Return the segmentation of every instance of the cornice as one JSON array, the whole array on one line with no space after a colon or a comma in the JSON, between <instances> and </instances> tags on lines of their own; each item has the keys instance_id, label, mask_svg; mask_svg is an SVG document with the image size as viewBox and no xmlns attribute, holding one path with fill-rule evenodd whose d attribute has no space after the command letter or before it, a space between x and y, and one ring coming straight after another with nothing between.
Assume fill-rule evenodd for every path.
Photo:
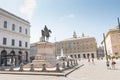
<instances>
[{"instance_id":1,"label":"cornice","mask_svg":"<svg viewBox=\"0 0 120 80\"><path fill-rule=\"evenodd\" d=\"M30 35L21 34L21 33L13 31L11 31L7 29L2 28L0 27L1 32L2 31L5 31L10 33L15 34L26 37L29 37L30 39Z\"/></svg>"},{"instance_id":2,"label":"cornice","mask_svg":"<svg viewBox=\"0 0 120 80\"><path fill-rule=\"evenodd\" d=\"M4 12L5 13L9 14L9 15L21 20L29 24L30 24L28 21L15 15L1 8L0 7L0 11Z\"/></svg>"}]
</instances>

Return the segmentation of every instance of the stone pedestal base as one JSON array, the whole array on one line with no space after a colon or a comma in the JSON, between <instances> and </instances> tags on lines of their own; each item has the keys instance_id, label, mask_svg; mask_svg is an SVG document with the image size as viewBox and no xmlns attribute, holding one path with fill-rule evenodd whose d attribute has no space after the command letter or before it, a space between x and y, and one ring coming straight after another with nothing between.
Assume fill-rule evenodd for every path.
<instances>
[{"instance_id":1,"label":"stone pedestal base","mask_svg":"<svg viewBox=\"0 0 120 80\"><path fill-rule=\"evenodd\" d=\"M43 64L46 64L46 67L55 67L56 65L56 61L54 51L54 45L52 43L46 42L39 42L37 45L37 52L36 50L37 54L38 55L36 55L34 60L32 61L32 65L33 64L35 68L42 67ZM31 64L27 64L26 66L25 64L25 67L29 67L30 65Z\"/></svg>"}]
</instances>

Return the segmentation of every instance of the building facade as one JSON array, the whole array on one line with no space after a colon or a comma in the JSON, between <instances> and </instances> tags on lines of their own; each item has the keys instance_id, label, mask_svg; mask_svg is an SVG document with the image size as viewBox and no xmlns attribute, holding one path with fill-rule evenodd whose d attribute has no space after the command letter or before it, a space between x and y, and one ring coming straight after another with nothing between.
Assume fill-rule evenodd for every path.
<instances>
[{"instance_id":1,"label":"building facade","mask_svg":"<svg viewBox=\"0 0 120 80\"><path fill-rule=\"evenodd\" d=\"M104 47L103 46L99 46L97 49L97 57L99 58L103 58L105 56L104 51Z\"/></svg>"},{"instance_id":2,"label":"building facade","mask_svg":"<svg viewBox=\"0 0 120 80\"><path fill-rule=\"evenodd\" d=\"M8 65L13 63L14 64L16 65L21 63L24 62L28 62L29 56L28 57L30 46L30 23L27 21L7 11L0 8L0 65L5 64L3 65Z\"/></svg>"},{"instance_id":3,"label":"building facade","mask_svg":"<svg viewBox=\"0 0 120 80\"><path fill-rule=\"evenodd\" d=\"M105 40L106 44L107 54L111 56L120 56L120 32L118 26L114 28L109 30L105 36ZM103 40L101 44L104 46L104 42Z\"/></svg>"},{"instance_id":4,"label":"building facade","mask_svg":"<svg viewBox=\"0 0 120 80\"><path fill-rule=\"evenodd\" d=\"M58 42L55 43L55 52L56 56L60 56L61 50L62 48L63 50L63 52L65 56L71 56L73 58L89 58L87 57L96 58L97 56L97 46L96 39L93 37L88 37L83 35L85 34L82 34L82 37L77 37L76 33L74 31L73 36L73 38L65 40Z\"/></svg>"}]
</instances>

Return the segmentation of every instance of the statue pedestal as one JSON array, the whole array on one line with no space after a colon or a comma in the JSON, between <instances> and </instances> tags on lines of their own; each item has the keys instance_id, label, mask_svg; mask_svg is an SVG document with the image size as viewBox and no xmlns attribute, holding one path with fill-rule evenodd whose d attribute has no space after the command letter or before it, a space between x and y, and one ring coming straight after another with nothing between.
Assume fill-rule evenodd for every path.
<instances>
[{"instance_id":1,"label":"statue pedestal","mask_svg":"<svg viewBox=\"0 0 120 80\"><path fill-rule=\"evenodd\" d=\"M56 65L56 61L54 51L54 45L52 43L46 42L39 42L39 44L38 42L36 46L37 48L37 52L36 50L37 54L36 53L35 58L32 62L32 64L33 64L35 68L42 67L43 64L46 64L46 67L55 67Z\"/></svg>"}]
</instances>

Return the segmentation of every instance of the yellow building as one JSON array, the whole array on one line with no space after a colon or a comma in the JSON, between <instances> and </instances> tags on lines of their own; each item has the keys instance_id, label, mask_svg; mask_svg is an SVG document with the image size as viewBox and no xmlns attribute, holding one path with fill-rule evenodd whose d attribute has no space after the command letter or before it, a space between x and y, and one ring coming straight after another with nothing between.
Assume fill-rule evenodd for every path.
<instances>
[{"instance_id":1,"label":"yellow building","mask_svg":"<svg viewBox=\"0 0 120 80\"><path fill-rule=\"evenodd\" d=\"M105 38L106 43L106 47L108 55L113 56L120 56L120 32L118 26L114 28L109 30L106 35ZM102 45L104 45L104 43L102 40Z\"/></svg>"},{"instance_id":2,"label":"yellow building","mask_svg":"<svg viewBox=\"0 0 120 80\"><path fill-rule=\"evenodd\" d=\"M62 48L63 50L63 52L65 56L71 56L73 58L86 58L90 57L94 58L97 57L97 46L96 39L93 37L84 36L84 34L82 34L82 37L77 37L76 33L74 31L73 36L73 38L68 39L58 42L55 43L55 52L56 56L60 56L61 50Z\"/></svg>"}]
</instances>

